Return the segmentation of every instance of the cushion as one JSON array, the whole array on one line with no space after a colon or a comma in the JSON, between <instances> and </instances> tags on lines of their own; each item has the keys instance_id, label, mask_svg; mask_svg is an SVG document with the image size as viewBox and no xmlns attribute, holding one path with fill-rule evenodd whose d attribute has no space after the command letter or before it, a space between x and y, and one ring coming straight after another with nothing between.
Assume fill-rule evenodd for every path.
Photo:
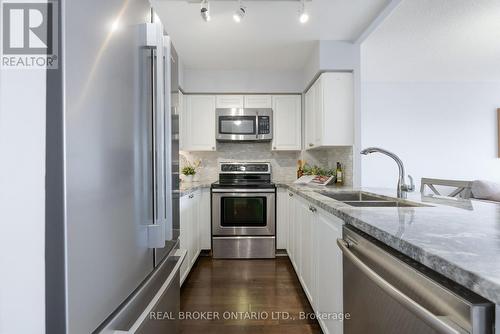
<instances>
[{"instance_id":1,"label":"cushion","mask_svg":"<svg viewBox=\"0 0 500 334\"><path fill-rule=\"evenodd\" d=\"M500 202L500 184L494 182L482 180L475 180L472 185L472 189L473 197L479 199L483 199L487 200Z\"/></svg>"}]
</instances>

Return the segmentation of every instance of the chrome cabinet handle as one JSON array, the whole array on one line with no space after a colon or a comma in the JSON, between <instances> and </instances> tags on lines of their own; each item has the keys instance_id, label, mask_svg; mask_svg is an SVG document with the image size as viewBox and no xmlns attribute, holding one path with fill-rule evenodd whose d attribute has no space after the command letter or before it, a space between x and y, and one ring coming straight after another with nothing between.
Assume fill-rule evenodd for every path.
<instances>
[{"instance_id":1,"label":"chrome cabinet handle","mask_svg":"<svg viewBox=\"0 0 500 334\"><path fill-rule=\"evenodd\" d=\"M293 193L289 193L289 196L292 197L293 197Z\"/></svg>"},{"instance_id":2,"label":"chrome cabinet handle","mask_svg":"<svg viewBox=\"0 0 500 334\"><path fill-rule=\"evenodd\" d=\"M194 197L194 194L191 194L187 197L191 199Z\"/></svg>"},{"instance_id":3,"label":"chrome cabinet handle","mask_svg":"<svg viewBox=\"0 0 500 334\"><path fill-rule=\"evenodd\" d=\"M343 254L361 271L372 281L387 294L393 298L410 311L420 317L425 322L439 332L449 334L460 334L460 332L442 320L437 316L413 300L388 282L369 267L349 249L349 244L342 239L337 239L337 243Z\"/></svg>"},{"instance_id":4,"label":"chrome cabinet handle","mask_svg":"<svg viewBox=\"0 0 500 334\"><path fill-rule=\"evenodd\" d=\"M312 206L309 206L309 210L314 213L315 212L318 210L314 207Z\"/></svg>"}]
</instances>

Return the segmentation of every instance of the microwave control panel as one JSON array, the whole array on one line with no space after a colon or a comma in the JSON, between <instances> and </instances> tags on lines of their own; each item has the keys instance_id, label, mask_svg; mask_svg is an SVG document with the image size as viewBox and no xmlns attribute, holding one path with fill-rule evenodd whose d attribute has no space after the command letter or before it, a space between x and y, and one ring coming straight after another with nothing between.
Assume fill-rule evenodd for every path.
<instances>
[{"instance_id":1,"label":"microwave control panel","mask_svg":"<svg viewBox=\"0 0 500 334\"><path fill-rule=\"evenodd\" d=\"M270 120L269 116L259 116L258 119L258 134L269 134L270 132Z\"/></svg>"}]
</instances>

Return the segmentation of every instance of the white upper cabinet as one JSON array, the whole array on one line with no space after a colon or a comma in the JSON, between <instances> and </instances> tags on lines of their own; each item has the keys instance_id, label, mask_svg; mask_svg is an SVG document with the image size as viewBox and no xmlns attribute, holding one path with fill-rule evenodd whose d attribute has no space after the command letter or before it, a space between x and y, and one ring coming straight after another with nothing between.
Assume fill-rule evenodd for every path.
<instances>
[{"instance_id":1,"label":"white upper cabinet","mask_svg":"<svg viewBox=\"0 0 500 334\"><path fill-rule=\"evenodd\" d=\"M354 85L352 73L338 72L331 72L322 74L306 93L305 110L306 137L305 149L333 146L352 146L354 143Z\"/></svg>"},{"instance_id":2,"label":"white upper cabinet","mask_svg":"<svg viewBox=\"0 0 500 334\"><path fill-rule=\"evenodd\" d=\"M247 108L272 108L272 96L270 95L245 95L244 98L244 107Z\"/></svg>"},{"instance_id":3,"label":"white upper cabinet","mask_svg":"<svg viewBox=\"0 0 500 334\"><path fill-rule=\"evenodd\" d=\"M305 95L305 149L308 149L314 147L315 121L315 94L317 86L317 82L312 85Z\"/></svg>"},{"instance_id":4,"label":"white upper cabinet","mask_svg":"<svg viewBox=\"0 0 500 334\"><path fill-rule=\"evenodd\" d=\"M216 98L216 108L243 108L244 106L244 96L242 95L217 95Z\"/></svg>"},{"instance_id":5,"label":"white upper cabinet","mask_svg":"<svg viewBox=\"0 0 500 334\"><path fill-rule=\"evenodd\" d=\"M272 95L233 95L227 94L225 95L216 95L216 108L272 108Z\"/></svg>"},{"instance_id":6,"label":"white upper cabinet","mask_svg":"<svg viewBox=\"0 0 500 334\"><path fill-rule=\"evenodd\" d=\"M186 95L184 97L185 103L184 110L185 122L183 127L181 123L181 129L183 140L183 150L190 151L216 151L215 120L216 97L212 95ZM184 121L184 118L180 118Z\"/></svg>"},{"instance_id":7,"label":"white upper cabinet","mask_svg":"<svg viewBox=\"0 0 500 334\"><path fill-rule=\"evenodd\" d=\"M216 151L216 125L215 108L273 108L273 130L272 151L300 151L302 147L302 114L301 95L192 95L180 93L178 106L180 137L180 149L184 151Z\"/></svg>"},{"instance_id":8,"label":"white upper cabinet","mask_svg":"<svg viewBox=\"0 0 500 334\"><path fill-rule=\"evenodd\" d=\"M301 150L301 95L276 95L272 97L273 119L273 131L272 150Z\"/></svg>"}]
</instances>

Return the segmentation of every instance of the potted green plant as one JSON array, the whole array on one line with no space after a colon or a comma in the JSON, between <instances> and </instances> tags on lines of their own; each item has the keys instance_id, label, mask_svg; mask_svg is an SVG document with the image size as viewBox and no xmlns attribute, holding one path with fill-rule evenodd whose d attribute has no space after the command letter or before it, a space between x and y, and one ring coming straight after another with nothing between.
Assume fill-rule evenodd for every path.
<instances>
[{"instance_id":1,"label":"potted green plant","mask_svg":"<svg viewBox=\"0 0 500 334\"><path fill-rule=\"evenodd\" d=\"M193 182L196 174L196 168L200 165L200 161L196 161L194 162L196 163L192 164L188 161L186 165L183 168L182 166L181 172L183 176L183 180L187 182Z\"/></svg>"}]
</instances>

